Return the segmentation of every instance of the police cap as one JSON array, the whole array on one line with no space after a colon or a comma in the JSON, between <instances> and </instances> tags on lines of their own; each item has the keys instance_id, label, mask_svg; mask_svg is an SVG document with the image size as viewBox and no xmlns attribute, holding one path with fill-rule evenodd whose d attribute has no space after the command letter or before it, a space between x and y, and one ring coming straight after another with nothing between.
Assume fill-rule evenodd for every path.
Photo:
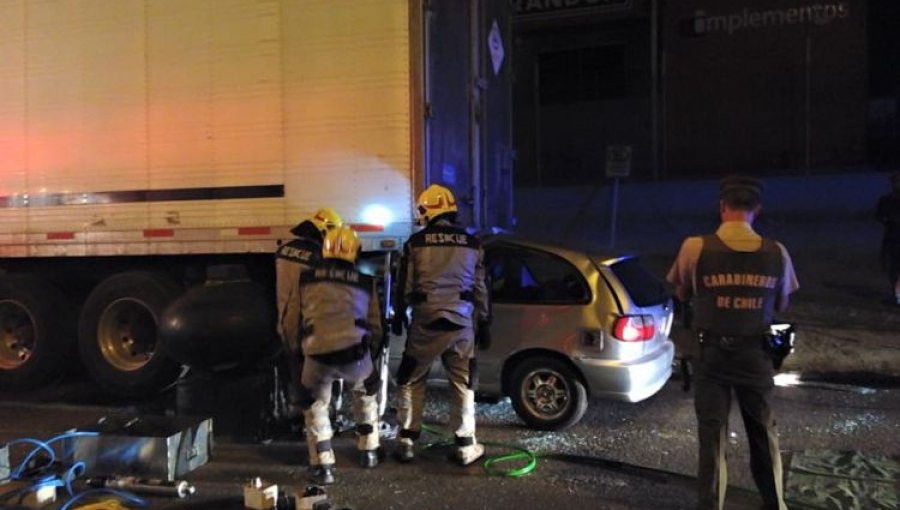
<instances>
[{"instance_id":1,"label":"police cap","mask_svg":"<svg viewBox=\"0 0 900 510\"><path fill-rule=\"evenodd\" d=\"M719 183L720 196L724 198L725 196L733 193L750 194L754 195L758 198L761 197L763 186L761 181L752 177L739 175L732 175L722 179Z\"/></svg>"}]
</instances>

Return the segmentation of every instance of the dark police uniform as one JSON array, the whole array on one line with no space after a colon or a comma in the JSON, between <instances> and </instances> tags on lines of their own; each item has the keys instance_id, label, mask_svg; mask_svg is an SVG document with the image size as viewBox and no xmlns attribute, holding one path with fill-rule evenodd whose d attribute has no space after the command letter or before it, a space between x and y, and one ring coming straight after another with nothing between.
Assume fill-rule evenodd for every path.
<instances>
[{"instance_id":1,"label":"dark police uniform","mask_svg":"<svg viewBox=\"0 0 900 510\"><path fill-rule=\"evenodd\" d=\"M699 448L699 509L722 509L727 485L726 456L729 411L733 394L737 399L748 438L753 476L767 509L786 510L783 500L782 469L774 418L767 403L773 387L774 367L765 347L765 334L771 324L777 301L798 287L787 251L777 242L761 238L745 222L725 222L715 235L687 238L667 278L670 282L693 289L694 328L700 343L695 368L695 408L698 422Z\"/></svg>"},{"instance_id":2,"label":"dark police uniform","mask_svg":"<svg viewBox=\"0 0 900 510\"><path fill-rule=\"evenodd\" d=\"M767 399L773 385L774 367L764 348L765 333L774 313L775 289L784 271L780 251L770 240L764 240L759 252L739 252L729 249L717 236L703 236L703 247L696 269L697 288L694 303L694 323L700 342L699 356L696 372L695 408L697 413L700 438L700 480L709 498L720 493L723 500L726 479L724 472L724 450L727 446L727 422L733 388L739 404L750 446L751 471L765 501L781 500L781 477L777 438Z\"/></svg>"},{"instance_id":3,"label":"dark police uniform","mask_svg":"<svg viewBox=\"0 0 900 510\"><path fill-rule=\"evenodd\" d=\"M893 298L894 304L900 305L900 173L892 175L892 192L881 197L878 202L876 212L877 218L884 226L881 250L882 265L889 278L894 294Z\"/></svg>"},{"instance_id":4,"label":"dark police uniform","mask_svg":"<svg viewBox=\"0 0 900 510\"><path fill-rule=\"evenodd\" d=\"M455 435L459 454L464 458L471 449L483 448L475 442L475 418L474 389L477 382L477 370L474 357L475 325L488 319L488 297L485 283L484 256L480 240L440 215L421 231L411 236L405 246L398 281L406 302L402 302L397 313L404 314L407 303L413 311L405 350L397 376L399 385L398 416L401 443L412 444L420 435L425 395L426 376L433 361L440 356L451 383L452 393L449 428Z\"/></svg>"},{"instance_id":5,"label":"dark police uniform","mask_svg":"<svg viewBox=\"0 0 900 510\"><path fill-rule=\"evenodd\" d=\"M301 402L307 427L310 466L334 464L334 453L331 447L333 432L329 416L332 383L340 378L352 385L354 415L357 425L357 447L360 452L375 452L379 445L378 405L376 395L379 387L378 374L374 371L371 351L378 347L371 344L381 342L382 332L380 306L372 277L359 273L351 262L326 259L317 267L303 273L300 278L302 322L302 347L305 358L301 378Z\"/></svg>"}]
</instances>

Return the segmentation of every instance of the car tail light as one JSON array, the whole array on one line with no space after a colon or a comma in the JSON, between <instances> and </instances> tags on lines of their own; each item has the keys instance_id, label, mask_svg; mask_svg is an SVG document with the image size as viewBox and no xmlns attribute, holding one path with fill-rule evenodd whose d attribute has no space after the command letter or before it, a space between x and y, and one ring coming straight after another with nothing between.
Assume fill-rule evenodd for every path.
<instances>
[{"instance_id":1,"label":"car tail light","mask_svg":"<svg viewBox=\"0 0 900 510\"><path fill-rule=\"evenodd\" d=\"M633 315L629 316L622 316L616 319L613 329L613 333L614 337L622 341L629 342L635 342L646 341L654 338L656 329L653 317L649 315Z\"/></svg>"}]
</instances>

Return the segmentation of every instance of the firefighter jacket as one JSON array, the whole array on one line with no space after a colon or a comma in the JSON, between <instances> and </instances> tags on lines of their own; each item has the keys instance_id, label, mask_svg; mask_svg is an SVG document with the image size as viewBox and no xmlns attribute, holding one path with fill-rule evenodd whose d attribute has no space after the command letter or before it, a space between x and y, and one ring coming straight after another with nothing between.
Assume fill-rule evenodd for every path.
<instances>
[{"instance_id":1,"label":"firefighter jacket","mask_svg":"<svg viewBox=\"0 0 900 510\"><path fill-rule=\"evenodd\" d=\"M697 262L696 275L696 295L694 301L694 328L722 335L747 336L764 334L773 320L776 297L782 286L784 267L781 251L775 242L764 238L759 250L752 252L743 252L730 249L717 235L705 235L703 239L703 247Z\"/></svg>"},{"instance_id":2,"label":"firefighter jacket","mask_svg":"<svg viewBox=\"0 0 900 510\"><path fill-rule=\"evenodd\" d=\"M381 320L380 305L373 277L361 273L350 263L338 260L324 260L320 265L301 274L300 280L301 300L301 331L303 355L316 358L327 364L339 364L351 362L361 358L358 354L368 353L370 348L375 349L381 340L383 331ZM333 354L332 359L327 356Z\"/></svg>"},{"instance_id":3,"label":"firefighter jacket","mask_svg":"<svg viewBox=\"0 0 900 510\"><path fill-rule=\"evenodd\" d=\"M299 237L279 246L275 254L276 282L276 293L278 314L277 329L280 336L290 352L299 353L300 346L299 331L300 304L299 295L299 285L301 273L312 268L321 260L321 244L315 240L307 237Z\"/></svg>"},{"instance_id":4,"label":"firefighter jacket","mask_svg":"<svg viewBox=\"0 0 900 510\"><path fill-rule=\"evenodd\" d=\"M405 313L406 305L412 306L414 317L428 324L442 318L463 327L474 327L474 322L489 321L489 300L485 280L484 253L479 239L444 218L439 217L431 222L427 227L411 236L405 245L397 284L403 293L403 300L399 300L397 313Z\"/></svg>"}]
</instances>

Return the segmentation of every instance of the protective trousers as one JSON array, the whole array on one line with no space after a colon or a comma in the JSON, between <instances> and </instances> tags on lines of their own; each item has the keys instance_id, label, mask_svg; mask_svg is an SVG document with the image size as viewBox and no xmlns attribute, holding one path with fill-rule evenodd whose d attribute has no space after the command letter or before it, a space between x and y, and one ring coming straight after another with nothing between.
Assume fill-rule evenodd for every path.
<instances>
[{"instance_id":1,"label":"protective trousers","mask_svg":"<svg viewBox=\"0 0 900 510\"><path fill-rule=\"evenodd\" d=\"M771 388L729 384L701 377L695 383L695 407L698 423L699 445L698 480L699 510L720 510L724 508L725 494L728 481L727 476L726 456L729 412L733 394L737 400L749 443L751 470L753 477L767 510L788 510L783 500L782 467L775 422L768 403Z\"/></svg>"},{"instance_id":2,"label":"protective trousers","mask_svg":"<svg viewBox=\"0 0 900 510\"><path fill-rule=\"evenodd\" d=\"M369 355L351 364L334 366L323 364L308 356L304 364L301 385L312 401L311 405L304 410L304 416L307 428L307 443L309 451L309 462L310 466L334 464L335 458L331 443L333 432L329 414L329 407L332 396L332 385L335 380L342 379L352 387L352 391L354 418L357 424L357 449L361 451L376 450L379 446L379 428L377 395L375 391L368 391L364 382L372 374L373 364Z\"/></svg>"},{"instance_id":3,"label":"protective trousers","mask_svg":"<svg viewBox=\"0 0 900 510\"><path fill-rule=\"evenodd\" d=\"M398 419L400 427L400 440L411 444L421 431L427 373L432 363L439 356L448 375L452 391L449 427L457 438L471 438L474 442L475 432L474 375L470 372L470 362L474 355L474 330L470 327L461 327L451 330L430 328L416 320L414 315L414 320L410 326L406 348L398 375L399 390L398 399Z\"/></svg>"}]
</instances>

